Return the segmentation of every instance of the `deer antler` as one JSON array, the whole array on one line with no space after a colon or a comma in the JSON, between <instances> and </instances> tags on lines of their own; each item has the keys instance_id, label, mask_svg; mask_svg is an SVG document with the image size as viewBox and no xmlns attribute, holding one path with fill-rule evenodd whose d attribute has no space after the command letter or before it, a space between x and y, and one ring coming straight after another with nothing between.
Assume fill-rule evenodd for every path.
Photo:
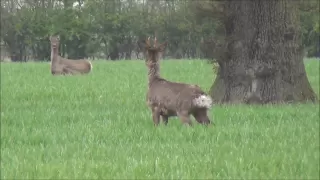
<instances>
[{"instance_id":1,"label":"deer antler","mask_svg":"<svg viewBox=\"0 0 320 180\"><path fill-rule=\"evenodd\" d=\"M154 41L154 47L157 47L157 38L155 36Z\"/></svg>"},{"instance_id":2,"label":"deer antler","mask_svg":"<svg viewBox=\"0 0 320 180\"><path fill-rule=\"evenodd\" d=\"M146 44L149 48L150 46L150 37L148 37L148 39L146 40Z\"/></svg>"}]
</instances>

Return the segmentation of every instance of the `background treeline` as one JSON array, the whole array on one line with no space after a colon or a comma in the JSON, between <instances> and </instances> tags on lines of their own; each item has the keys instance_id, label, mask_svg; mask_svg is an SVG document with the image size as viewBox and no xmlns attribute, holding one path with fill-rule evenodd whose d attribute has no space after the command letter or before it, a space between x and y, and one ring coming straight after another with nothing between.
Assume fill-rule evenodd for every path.
<instances>
[{"instance_id":1,"label":"background treeline","mask_svg":"<svg viewBox=\"0 0 320 180\"><path fill-rule=\"evenodd\" d=\"M219 39L219 22L214 20L215 12L214 3L208 1L166 0L161 1L149 0L1 0L1 59L6 55L13 61L44 60L50 60L50 53L49 34L59 34L61 40L60 55L73 59L86 58L94 58L115 60L122 59L134 59L143 57L136 42L148 36L157 35L159 41L167 40L169 44L165 56L173 59L188 58L212 58L211 39ZM319 52L319 2L316 0L300 1L300 9L301 25L306 56L316 56Z\"/></svg>"}]
</instances>

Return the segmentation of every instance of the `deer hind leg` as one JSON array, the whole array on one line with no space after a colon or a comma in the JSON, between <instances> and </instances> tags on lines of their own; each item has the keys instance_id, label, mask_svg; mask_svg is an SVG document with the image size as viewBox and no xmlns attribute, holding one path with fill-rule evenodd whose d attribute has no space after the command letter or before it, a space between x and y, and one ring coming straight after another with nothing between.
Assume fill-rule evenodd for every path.
<instances>
[{"instance_id":1,"label":"deer hind leg","mask_svg":"<svg viewBox=\"0 0 320 180\"><path fill-rule=\"evenodd\" d=\"M160 116L162 117L162 120L165 125L169 124L168 123L168 116L164 115Z\"/></svg>"},{"instance_id":2,"label":"deer hind leg","mask_svg":"<svg viewBox=\"0 0 320 180\"><path fill-rule=\"evenodd\" d=\"M199 110L194 112L193 115L197 122L201 124L207 125L211 124L211 122L207 114L207 110L205 109L201 109Z\"/></svg>"},{"instance_id":3,"label":"deer hind leg","mask_svg":"<svg viewBox=\"0 0 320 180\"><path fill-rule=\"evenodd\" d=\"M157 107L153 107L152 110L152 115L153 121L155 126L158 126L160 121L160 112L158 108Z\"/></svg>"},{"instance_id":4,"label":"deer hind leg","mask_svg":"<svg viewBox=\"0 0 320 180\"><path fill-rule=\"evenodd\" d=\"M192 124L189 113L184 111L185 112L181 112L177 113L178 116L183 124L187 125L192 126Z\"/></svg>"},{"instance_id":5,"label":"deer hind leg","mask_svg":"<svg viewBox=\"0 0 320 180\"><path fill-rule=\"evenodd\" d=\"M197 112L195 112L192 114L197 122L201 124L203 123L202 119L199 113Z\"/></svg>"},{"instance_id":6,"label":"deer hind leg","mask_svg":"<svg viewBox=\"0 0 320 180\"><path fill-rule=\"evenodd\" d=\"M63 70L64 74L69 75L78 74L78 71L77 71L65 66L64 68L63 66Z\"/></svg>"}]
</instances>

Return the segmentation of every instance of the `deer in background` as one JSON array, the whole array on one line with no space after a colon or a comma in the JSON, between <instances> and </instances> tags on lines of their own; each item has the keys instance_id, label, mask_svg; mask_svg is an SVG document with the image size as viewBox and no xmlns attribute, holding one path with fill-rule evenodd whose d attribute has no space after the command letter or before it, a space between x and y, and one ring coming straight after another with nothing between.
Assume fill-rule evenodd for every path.
<instances>
[{"instance_id":1,"label":"deer in background","mask_svg":"<svg viewBox=\"0 0 320 180\"><path fill-rule=\"evenodd\" d=\"M92 69L92 65L90 61L82 59L83 60L73 60L64 58L60 56L59 55L59 45L60 41L59 36L50 36L51 48L51 73L54 75L70 75L81 74L85 74L89 73Z\"/></svg>"},{"instance_id":2,"label":"deer in background","mask_svg":"<svg viewBox=\"0 0 320 180\"><path fill-rule=\"evenodd\" d=\"M193 115L198 123L207 125L211 123L206 111L211 108L212 104L212 98L202 91L198 85L180 83L176 82L172 82L165 79L160 76L159 56L165 49L167 45L167 41L157 46L157 40L155 36L153 47L150 44L150 37L139 45L145 50L145 63L148 69L148 90L146 96L147 105L151 109L153 121L155 126L159 125L161 117L166 126L168 122L168 118L174 116L178 116L183 124L192 125L190 115Z\"/></svg>"}]
</instances>

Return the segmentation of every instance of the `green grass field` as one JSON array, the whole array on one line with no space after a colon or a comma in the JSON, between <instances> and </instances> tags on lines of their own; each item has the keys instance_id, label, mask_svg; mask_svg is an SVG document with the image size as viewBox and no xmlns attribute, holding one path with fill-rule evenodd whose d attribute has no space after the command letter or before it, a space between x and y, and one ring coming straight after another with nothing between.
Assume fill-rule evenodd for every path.
<instances>
[{"instance_id":1,"label":"green grass field","mask_svg":"<svg viewBox=\"0 0 320 180\"><path fill-rule=\"evenodd\" d=\"M264 178L281 179L319 179L319 105L307 104L302 105L252 106L215 106L210 112L210 117L215 119L216 127L205 128L194 121L194 128L183 127L177 118L170 119L168 126L154 127L150 112L145 103L147 84L146 68L143 61L122 61L116 62L94 61L93 72L86 76L53 77L50 73L49 63L1 63L1 179L43 179L47 178L90 179L156 179L227 179L260 179ZM211 67L204 61L162 61L161 74L169 80L199 84L204 90L209 90L214 78ZM305 62L309 80L319 96L319 60L309 60Z\"/></svg>"}]
</instances>

